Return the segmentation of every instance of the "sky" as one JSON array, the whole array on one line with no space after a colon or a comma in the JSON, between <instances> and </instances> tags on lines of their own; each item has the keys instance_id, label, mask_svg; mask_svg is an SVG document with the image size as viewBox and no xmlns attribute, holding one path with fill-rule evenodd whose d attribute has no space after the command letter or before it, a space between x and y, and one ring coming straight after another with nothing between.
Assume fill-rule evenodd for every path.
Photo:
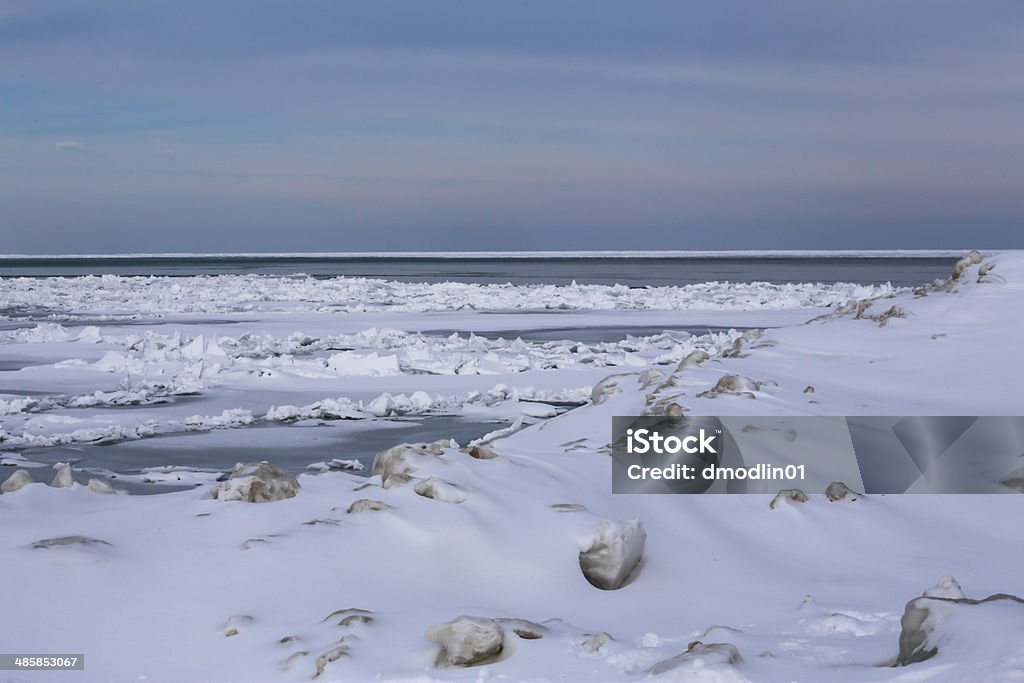
<instances>
[{"instance_id":1,"label":"sky","mask_svg":"<svg viewBox=\"0 0 1024 683\"><path fill-rule=\"evenodd\" d=\"M0 4L0 253L241 252L657 249L1024 248L1024 2L923 0L775 2L584 1L457 2L412 0L270 2L266 1L4 0Z\"/></svg>"}]
</instances>

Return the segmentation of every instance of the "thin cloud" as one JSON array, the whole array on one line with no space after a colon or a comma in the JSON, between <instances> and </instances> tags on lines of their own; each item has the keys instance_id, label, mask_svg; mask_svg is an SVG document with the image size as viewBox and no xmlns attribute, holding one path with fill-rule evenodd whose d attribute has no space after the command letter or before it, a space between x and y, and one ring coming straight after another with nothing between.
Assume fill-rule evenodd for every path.
<instances>
[{"instance_id":1,"label":"thin cloud","mask_svg":"<svg viewBox=\"0 0 1024 683\"><path fill-rule=\"evenodd\" d=\"M74 140L67 139L65 140L59 140L55 142L55 146L58 150L76 152L81 152L86 150L86 146L81 142Z\"/></svg>"}]
</instances>

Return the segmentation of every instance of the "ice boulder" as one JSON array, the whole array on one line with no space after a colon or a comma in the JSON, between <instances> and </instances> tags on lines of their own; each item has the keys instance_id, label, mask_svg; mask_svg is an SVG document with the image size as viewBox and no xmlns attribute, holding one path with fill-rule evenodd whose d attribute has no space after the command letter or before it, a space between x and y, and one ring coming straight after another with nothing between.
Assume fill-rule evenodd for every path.
<instances>
[{"instance_id":1,"label":"ice boulder","mask_svg":"<svg viewBox=\"0 0 1024 683\"><path fill-rule=\"evenodd\" d=\"M850 489L845 483L838 481L832 481L827 487L825 492L827 499L831 502L836 502L842 500L848 500L850 501L857 500L858 495Z\"/></svg>"},{"instance_id":2,"label":"ice boulder","mask_svg":"<svg viewBox=\"0 0 1024 683\"><path fill-rule=\"evenodd\" d=\"M706 678L709 670L720 669L726 667L731 668L743 660L739 651L734 645L727 643L713 643L705 644L700 641L692 641L686 651L671 658L663 660L653 665L647 672L652 675L659 675L671 671L692 669L694 674L701 679ZM720 680L716 677L709 677L710 680Z\"/></svg>"},{"instance_id":3,"label":"ice boulder","mask_svg":"<svg viewBox=\"0 0 1024 683\"><path fill-rule=\"evenodd\" d=\"M543 638L548 630L544 625L524 619L516 618L500 618L495 620L505 629L512 632L519 637L526 640L534 640Z\"/></svg>"},{"instance_id":4,"label":"ice boulder","mask_svg":"<svg viewBox=\"0 0 1024 683\"><path fill-rule=\"evenodd\" d=\"M748 397L755 398L754 392L758 391L764 383L756 381L740 375L730 374L721 377L712 389L699 393L697 397L714 398L721 394L734 394Z\"/></svg>"},{"instance_id":5,"label":"ice boulder","mask_svg":"<svg viewBox=\"0 0 1024 683\"><path fill-rule=\"evenodd\" d=\"M899 638L899 651L893 665L905 666L927 660L938 654L940 647L944 650L958 651L955 657L995 662L1004 659L1024 637L1024 599L1014 595L998 593L979 600L964 597L959 585L952 577L945 577L934 587L925 591L923 595L908 602L901 620L901 632Z\"/></svg>"},{"instance_id":6,"label":"ice boulder","mask_svg":"<svg viewBox=\"0 0 1024 683\"><path fill-rule=\"evenodd\" d=\"M601 523L596 532L582 544L579 559L580 567L586 579L597 588L604 590L617 590L625 584L639 564L642 558L646 535L642 522L638 517L628 521L618 522L607 520Z\"/></svg>"},{"instance_id":7,"label":"ice boulder","mask_svg":"<svg viewBox=\"0 0 1024 683\"><path fill-rule=\"evenodd\" d=\"M382 481L382 488L385 490L402 486L416 479L410 475L403 473L394 473Z\"/></svg>"},{"instance_id":8,"label":"ice boulder","mask_svg":"<svg viewBox=\"0 0 1024 683\"><path fill-rule=\"evenodd\" d=\"M482 460L487 460L496 459L498 456L496 451L491 446L484 444L477 445L471 445L460 450L474 458Z\"/></svg>"},{"instance_id":9,"label":"ice boulder","mask_svg":"<svg viewBox=\"0 0 1024 683\"><path fill-rule=\"evenodd\" d=\"M116 493L115 489L107 482L96 478L92 478L88 480L87 486L90 491L101 494L112 494Z\"/></svg>"},{"instance_id":10,"label":"ice boulder","mask_svg":"<svg viewBox=\"0 0 1024 683\"><path fill-rule=\"evenodd\" d=\"M593 405L599 405L613 395L619 393L623 390L620 384L624 379L636 377L634 375L626 373L621 373L608 376L598 382L593 388L591 394L591 400Z\"/></svg>"},{"instance_id":11,"label":"ice boulder","mask_svg":"<svg viewBox=\"0 0 1024 683\"><path fill-rule=\"evenodd\" d=\"M0 492L5 493L10 493L18 490L28 485L33 483L33 480L26 470L22 469L14 472L0 487Z\"/></svg>"},{"instance_id":12,"label":"ice boulder","mask_svg":"<svg viewBox=\"0 0 1024 683\"><path fill-rule=\"evenodd\" d=\"M70 488L76 483L71 465L66 464L62 464L55 466L57 469L57 473L50 485L53 487L62 488Z\"/></svg>"},{"instance_id":13,"label":"ice boulder","mask_svg":"<svg viewBox=\"0 0 1024 683\"><path fill-rule=\"evenodd\" d=\"M431 476L426 479L419 482L414 486L414 492L421 496L442 502L457 504L464 502L467 498L465 491L459 487L434 476Z\"/></svg>"},{"instance_id":14,"label":"ice boulder","mask_svg":"<svg viewBox=\"0 0 1024 683\"><path fill-rule=\"evenodd\" d=\"M316 671L314 678L321 676L328 665L344 656L349 656L349 646L342 641L346 640L343 638L341 643L320 654L315 661Z\"/></svg>"},{"instance_id":15,"label":"ice boulder","mask_svg":"<svg viewBox=\"0 0 1024 683\"><path fill-rule=\"evenodd\" d=\"M706 352L702 350L694 350L687 355L677 366L676 371L678 372L692 366L698 365L710 359L710 355Z\"/></svg>"},{"instance_id":16,"label":"ice boulder","mask_svg":"<svg viewBox=\"0 0 1024 683\"><path fill-rule=\"evenodd\" d=\"M409 475L417 471L420 467L429 463L438 461L443 453L443 449L447 442L423 443L414 444L402 443L375 455L372 467L372 475L381 475L382 483L386 485L389 478L399 474Z\"/></svg>"},{"instance_id":17,"label":"ice boulder","mask_svg":"<svg viewBox=\"0 0 1024 683\"><path fill-rule=\"evenodd\" d=\"M294 476L280 468L267 462L258 463L240 463L236 464L227 480L212 489L211 497L223 501L240 501L254 503L270 502L295 497L300 489L300 485Z\"/></svg>"},{"instance_id":18,"label":"ice boulder","mask_svg":"<svg viewBox=\"0 0 1024 683\"><path fill-rule=\"evenodd\" d=\"M579 644L580 648L585 652L590 653L594 653L598 652L609 642L614 641L614 638L608 632L599 632L597 634L587 638Z\"/></svg>"},{"instance_id":19,"label":"ice boulder","mask_svg":"<svg viewBox=\"0 0 1024 683\"><path fill-rule=\"evenodd\" d=\"M442 667L456 666L461 667L471 667L496 661L503 651L504 633L500 625L493 619L462 615L453 620L429 628L426 632L426 638L439 644L441 648L435 662L435 666Z\"/></svg>"},{"instance_id":20,"label":"ice boulder","mask_svg":"<svg viewBox=\"0 0 1024 683\"><path fill-rule=\"evenodd\" d=\"M951 280L960 280L966 272L974 265L981 263L983 256L978 250L973 250L957 261L951 274Z\"/></svg>"},{"instance_id":21,"label":"ice boulder","mask_svg":"<svg viewBox=\"0 0 1024 683\"><path fill-rule=\"evenodd\" d=\"M386 503L382 501L369 499L360 499L353 502L347 509L348 514L363 512L382 511L388 510L391 507Z\"/></svg>"},{"instance_id":22,"label":"ice boulder","mask_svg":"<svg viewBox=\"0 0 1024 683\"><path fill-rule=\"evenodd\" d=\"M89 538L78 535L73 535L39 540L31 544L31 549L45 549L65 547L91 547L105 546L109 547L113 545L105 540Z\"/></svg>"},{"instance_id":23,"label":"ice boulder","mask_svg":"<svg viewBox=\"0 0 1024 683\"><path fill-rule=\"evenodd\" d=\"M775 509L780 502L786 501L792 504L797 504L806 503L808 499L805 493L799 488L781 490L774 496L769 505L770 509Z\"/></svg>"}]
</instances>

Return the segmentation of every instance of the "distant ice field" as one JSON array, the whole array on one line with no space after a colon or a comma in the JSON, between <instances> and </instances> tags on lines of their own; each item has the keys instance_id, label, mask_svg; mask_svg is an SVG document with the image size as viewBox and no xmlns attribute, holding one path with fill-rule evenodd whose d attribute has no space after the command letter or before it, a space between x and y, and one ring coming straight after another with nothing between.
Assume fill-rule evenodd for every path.
<instances>
[{"instance_id":1,"label":"distant ice field","mask_svg":"<svg viewBox=\"0 0 1024 683\"><path fill-rule=\"evenodd\" d=\"M842 257L703 258L655 255L626 258L429 258L189 257L0 259L0 272L20 276L0 278L0 459L0 481L22 465L42 482L61 461L134 492L153 492L208 482L240 460L270 460L295 473L334 459L358 459L368 472L374 453L396 443L454 438L464 444L500 429L538 423L588 401L592 387L610 373L651 367L672 368L695 349L714 354L731 345L745 330L797 324L849 300L900 292L901 284L948 273L949 255L880 255ZM311 275L274 274L300 268Z\"/></svg>"}]
</instances>

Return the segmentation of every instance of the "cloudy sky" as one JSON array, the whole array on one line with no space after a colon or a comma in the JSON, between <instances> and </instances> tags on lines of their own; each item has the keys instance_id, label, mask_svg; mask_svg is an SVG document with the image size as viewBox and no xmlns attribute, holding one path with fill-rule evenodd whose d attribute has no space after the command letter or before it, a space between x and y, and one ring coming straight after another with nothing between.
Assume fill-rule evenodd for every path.
<instances>
[{"instance_id":1,"label":"cloudy sky","mask_svg":"<svg viewBox=\"0 0 1024 683\"><path fill-rule=\"evenodd\" d=\"M1024 3L932 0L869 2L624 2L264 1L182 2L7 0L0 4L0 252L468 250L472 249L939 248L1024 246Z\"/></svg>"}]
</instances>

